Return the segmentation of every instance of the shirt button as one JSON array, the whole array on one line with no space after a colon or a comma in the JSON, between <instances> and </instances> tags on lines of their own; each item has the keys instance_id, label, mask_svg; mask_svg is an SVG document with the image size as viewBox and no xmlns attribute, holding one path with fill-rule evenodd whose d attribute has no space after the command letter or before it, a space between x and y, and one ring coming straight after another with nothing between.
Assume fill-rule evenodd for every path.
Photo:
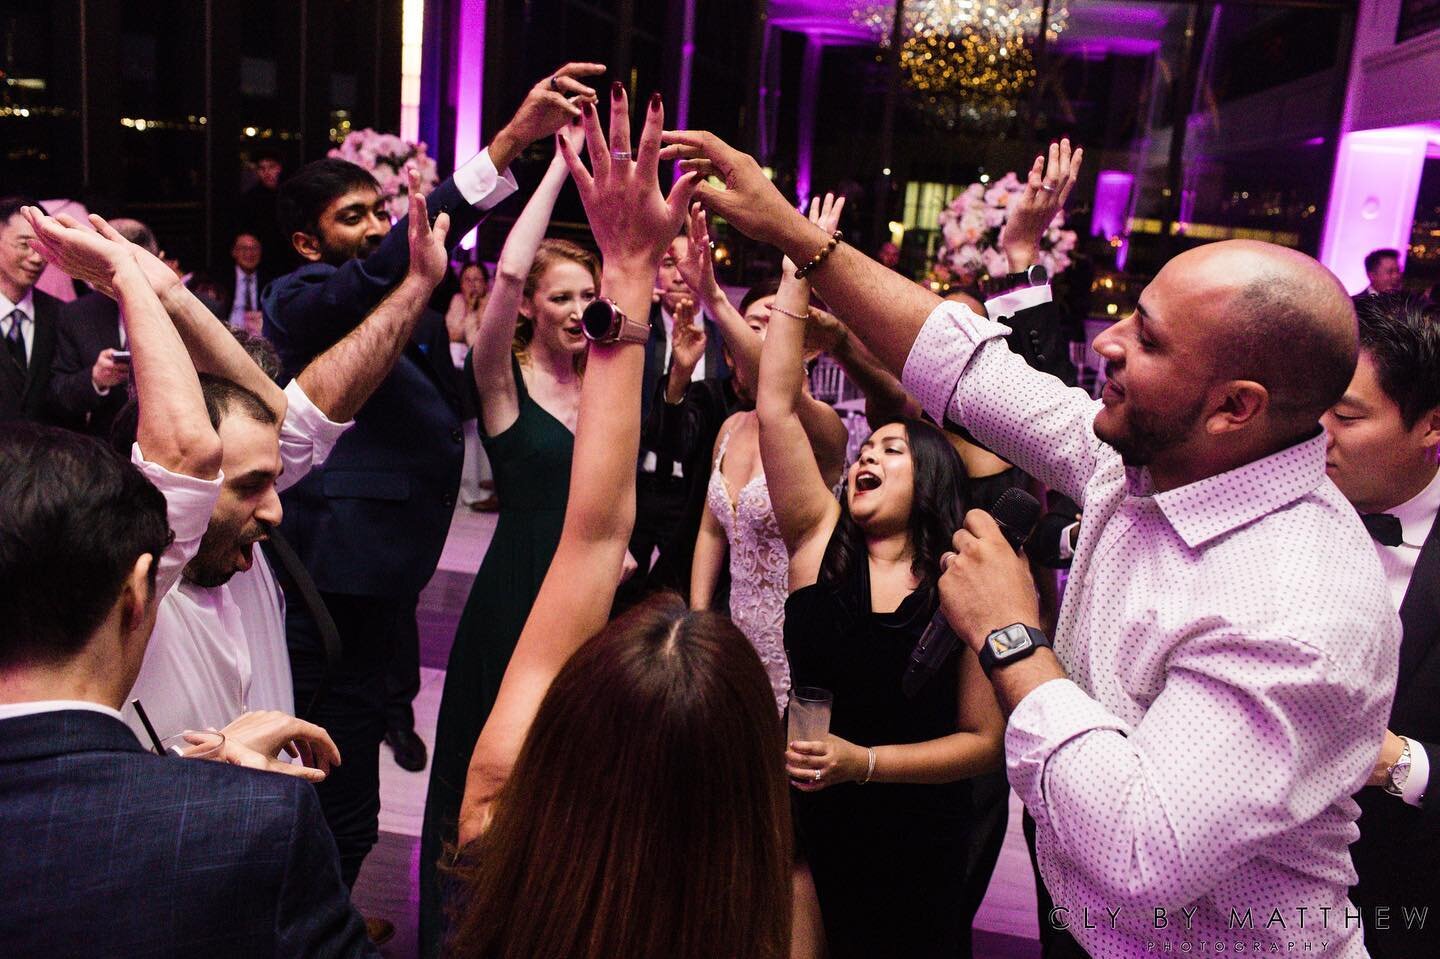
<instances>
[{"instance_id":1,"label":"shirt button","mask_svg":"<svg viewBox=\"0 0 1440 959\"><path fill-rule=\"evenodd\" d=\"M446 494L442 499L442 505L448 508L452 508L455 504L455 498L454 494Z\"/></svg>"},{"instance_id":2,"label":"shirt button","mask_svg":"<svg viewBox=\"0 0 1440 959\"><path fill-rule=\"evenodd\" d=\"M461 429L456 429L452 431L451 436L452 441L459 443L463 443L463 435Z\"/></svg>"}]
</instances>

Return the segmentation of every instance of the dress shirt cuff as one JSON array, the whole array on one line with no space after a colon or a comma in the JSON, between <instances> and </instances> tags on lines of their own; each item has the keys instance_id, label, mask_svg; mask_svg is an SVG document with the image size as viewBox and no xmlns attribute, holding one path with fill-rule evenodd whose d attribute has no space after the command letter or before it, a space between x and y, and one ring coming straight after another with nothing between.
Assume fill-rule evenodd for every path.
<instances>
[{"instance_id":1,"label":"dress shirt cuff","mask_svg":"<svg viewBox=\"0 0 1440 959\"><path fill-rule=\"evenodd\" d=\"M176 542L201 538L208 527L212 512L223 485L223 473L210 480L173 472L146 459L137 441L132 445L131 463L166 497L167 514Z\"/></svg>"},{"instance_id":2,"label":"dress shirt cuff","mask_svg":"<svg viewBox=\"0 0 1440 959\"><path fill-rule=\"evenodd\" d=\"M1006 336L1011 331L1000 324L981 318L966 306L952 301L942 301L932 312L919 333L906 360L901 379L902 384L919 402L936 423L943 424L960 378L971 359L986 341Z\"/></svg>"},{"instance_id":3,"label":"dress shirt cuff","mask_svg":"<svg viewBox=\"0 0 1440 959\"><path fill-rule=\"evenodd\" d=\"M1073 559L1074 551L1072 544L1072 535L1079 525L1078 521L1077 523L1072 523L1062 529L1059 538L1057 555L1060 560L1069 560Z\"/></svg>"},{"instance_id":4,"label":"dress shirt cuff","mask_svg":"<svg viewBox=\"0 0 1440 959\"><path fill-rule=\"evenodd\" d=\"M988 316L997 320L1014 315L1020 311L1051 302L1052 298L1051 287L1048 284L1034 287L1023 287L994 297L984 302Z\"/></svg>"},{"instance_id":5,"label":"dress shirt cuff","mask_svg":"<svg viewBox=\"0 0 1440 959\"><path fill-rule=\"evenodd\" d=\"M98 397L105 397L109 395L112 389L108 387L102 388L95 384L93 377L90 382L93 390Z\"/></svg>"},{"instance_id":6,"label":"dress shirt cuff","mask_svg":"<svg viewBox=\"0 0 1440 959\"><path fill-rule=\"evenodd\" d=\"M1049 824L1050 812L1045 793L1045 779L1054 759L1065 745L1083 735L1097 730L1109 730L1127 734L1128 727L1069 679L1056 679L1044 683L1025 696L1012 712L1005 735L1005 748L1009 781L1037 824Z\"/></svg>"},{"instance_id":7,"label":"dress shirt cuff","mask_svg":"<svg viewBox=\"0 0 1440 959\"><path fill-rule=\"evenodd\" d=\"M313 402L304 391L296 377L284 389L287 400L286 415L281 427L280 446L284 470L277 483L277 491L284 492L326 461L340 437L354 425L354 421L338 423L329 419Z\"/></svg>"},{"instance_id":8,"label":"dress shirt cuff","mask_svg":"<svg viewBox=\"0 0 1440 959\"><path fill-rule=\"evenodd\" d=\"M1401 737L1409 744L1411 765L1401 797L1405 803L1419 808L1426 794L1430 772L1430 766L1428 754L1423 743L1408 737Z\"/></svg>"},{"instance_id":9,"label":"dress shirt cuff","mask_svg":"<svg viewBox=\"0 0 1440 959\"><path fill-rule=\"evenodd\" d=\"M519 189L513 175L507 170L503 176L498 173L486 148L453 172L452 179L466 201L481 211L487 211Z\"/></svg>"}]
</instances>

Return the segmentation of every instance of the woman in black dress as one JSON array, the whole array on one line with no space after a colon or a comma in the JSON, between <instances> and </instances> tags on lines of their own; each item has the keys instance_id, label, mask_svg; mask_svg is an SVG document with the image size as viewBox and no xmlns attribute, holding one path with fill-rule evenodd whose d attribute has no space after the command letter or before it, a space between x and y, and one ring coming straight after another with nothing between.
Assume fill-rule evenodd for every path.
<instances>
[{"instance_id":1,"label":"woman in black dress","mask_svg":"<svg viewBox=\"0 0 1440 959\"><path fill-rule=\"evenodd\" d=\"M940 558L963 521L967 487L962 462L937 428L919 421L901 419L881 426L868 438L848 473L844 500L837 502L822 478L797 416L808 287L787 261L762 357L757 403L762 458L790 561L785 637L794 686L821 686L835 695L830 733L823 742L791 742L785 756L793 787L798 849L812 873L831 957L887 955L955 957L959 949L964 857L968 777L996 768L1002 758L1003 717L974 654L959 643L950 660L910 699L900 689L909 654L936 609ZM811 216L827 233L835 229L828 196L824 209L812 204Z\"/></svg>"}]
</instances>

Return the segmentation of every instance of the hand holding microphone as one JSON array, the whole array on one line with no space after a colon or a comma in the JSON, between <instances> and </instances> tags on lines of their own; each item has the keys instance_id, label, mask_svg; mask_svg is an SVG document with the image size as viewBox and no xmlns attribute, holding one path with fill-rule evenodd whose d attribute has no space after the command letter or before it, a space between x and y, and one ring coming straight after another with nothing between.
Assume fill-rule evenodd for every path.
<instances>
[{"instance_id":1,"label":"hand holding microphone","mask_svg":"<svg viewBox=\"0 0 1440 959\"><path fill-rule=\"evenodd\" d=\"M960 637L976 651L990 631L1014 623L1039 624L1038 602L1028 563L1021 551L1041 515L1041 505L1023 489L1010 488L1003 493L989 512L977 509L967 512L964 526L954 534L953 549L941 557L940 606L912 652L911 661L901 682L906 697L913 697L942 666Z\"/></svg>"}]
</instances>

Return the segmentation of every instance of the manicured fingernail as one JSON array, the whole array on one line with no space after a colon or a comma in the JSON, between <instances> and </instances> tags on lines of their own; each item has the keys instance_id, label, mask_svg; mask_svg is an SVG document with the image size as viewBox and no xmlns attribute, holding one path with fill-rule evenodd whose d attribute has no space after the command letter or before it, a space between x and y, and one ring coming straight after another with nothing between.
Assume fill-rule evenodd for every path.
<instances>
[{"instance_id":1,"label":"manicured fingernail","mask_svg":"<svg viewBox=\"0 0 1440 959\"><path fill-rule=\"evenodd\" d=\"M617 80L612 82L611 91L613 98L618 99L621 97L624 91L624 85L619 81Z\"/></svg>"},{"instance_id":2,"label":"manicured fingernail","mask_svg":"<svg viewBox=\"0 0 1440 959\"><path fill-rule=\"evenodd\" d=\"M650 98L650 108L652 111L660 109L662 99L661 95L658 91L653 93Z\"/></svg>"}]
</instances>

